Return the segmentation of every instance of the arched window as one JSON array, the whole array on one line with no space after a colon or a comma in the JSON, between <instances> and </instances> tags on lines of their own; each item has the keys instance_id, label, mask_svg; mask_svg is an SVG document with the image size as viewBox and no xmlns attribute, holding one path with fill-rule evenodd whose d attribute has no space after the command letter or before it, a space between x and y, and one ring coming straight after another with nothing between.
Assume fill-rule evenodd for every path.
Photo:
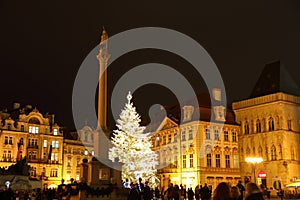
<instances>
[{"instance_id":1,"label":"arched window","mask_svg":"<svg viewBox=\"0 0 300 200\"><path fill-rule=\"evenodd\" d=\"M29 119L28 123L36 124L40 124L39 118L38 120L36 117L33 117Z\"/></svg>"},{"instance_id":2,"label":"arched window","mask_svg":"<svg viewBox=\"0 0 300 200\"><path fill-rule=\"evenodd\" d=\"M272 117L269 118L269 124L268 122L269 127L269 131L274 131L274 121Z\"/></svg>"},{"instance_id":3,"label":"arched window","mask_svg":"<svg viewBox=\"0 0 300 200\"><path fill-rule=\"evenodd\" d=\"M259 119L256 121L256 132L259 133L261 132L261 123Z\"/></svg>"},{"instance_id":4,"label":"arched window","mask_svg":"<svg viewBox=\"0 0 300 200\"><path fill-rule=\"evenodd\" d=\"M271 160L277 160L276 155L276 147L273 145L272 144L271 151Z\"/></svg>"},{"instance_id":5,"label":"arched window","mask_svg":"<svg viewBox=\"0 0 300 200\"><path fill-rule=\"evenodd\" d=\"M247 120L244 125L244 134L249 134L249 125Z\"/></svg>"},{"instance_id":6,"label":"arched window","mask_svg":"<svg viewBox=\"0 0 300 200\"><path fill-rule=\"evenodd\" d=\"M263 151L261 146L259 146L258 151L259 158L260 157L264 156L263 155Z\"/></svg>"}]
</instances>

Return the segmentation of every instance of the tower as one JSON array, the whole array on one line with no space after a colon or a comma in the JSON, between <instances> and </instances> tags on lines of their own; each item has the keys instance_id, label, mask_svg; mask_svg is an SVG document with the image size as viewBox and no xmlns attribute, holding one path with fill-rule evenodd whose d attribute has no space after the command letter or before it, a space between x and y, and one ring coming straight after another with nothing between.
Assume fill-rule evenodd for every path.
<instances>
[{"instance_id":1,"label":"tower","mask_svg":"<svg viewBox=\"0 0 300 200\"><path fill-rule=\"evenodd\" d=\"M106 130L106 126L107 108L107 73L106 69L107 63L110 57L110 55L108 52L108 45L107 43L108 39L108 35L106 31L103 26L103 29L101 37L100 48L97 58L99 60L100 68L99 78L98 97L98 127L103 129L101 130Z\"/></svg>"}]
</instances>

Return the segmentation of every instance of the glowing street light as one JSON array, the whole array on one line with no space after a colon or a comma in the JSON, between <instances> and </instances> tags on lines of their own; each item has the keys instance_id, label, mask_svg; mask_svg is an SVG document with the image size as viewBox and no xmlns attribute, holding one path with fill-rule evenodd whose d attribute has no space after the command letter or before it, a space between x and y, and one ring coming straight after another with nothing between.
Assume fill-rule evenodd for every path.
<instances>
[{"instance_id":1,"label":"glowing street light","mask_svg":"<svg viewBox=\"0 0 300 200\"><path fill-rule=\"evenodd\" d=\"M260 157L248 157L244 160L248 163L251 163L253 166L254 183L256 183L256 176L255 171L256 165L262 162L264 160Z\"/></svg>"}]
</instances>

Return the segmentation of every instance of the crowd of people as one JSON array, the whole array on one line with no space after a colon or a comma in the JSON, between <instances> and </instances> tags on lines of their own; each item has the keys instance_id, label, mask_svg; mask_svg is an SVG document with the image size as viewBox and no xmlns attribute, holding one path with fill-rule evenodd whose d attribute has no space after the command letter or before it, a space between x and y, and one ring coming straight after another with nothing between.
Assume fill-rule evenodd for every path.
<instances>
[{"instance_id":1,"label":"crowd of people","mask_svg":"<svg viewBox=\"0 0 300 200\"><path fill-rule=\"evenodd\" d=\"M129 184L126 181L124 184L128 190L128 196L127 200L149 200L153 199L170 200L228 200L266 200L271 199L270 191L262 185L259 188L257 184L251 182L247 183L245 187L240 180L237 185L231 185L225 182L219 183L213 191L211 186L208 186L205 182L204 186L198 185L194 188L188 188L184 185L179 185L170 183L167 189L162 188L160 191L157 186L154 191L149 188L147 180L144 185L140 178L138 183L134 184L133 183ZM283 199L284 194L283 190L279 189L277 193L278 198Z\"/></svg>"}]
</instances>

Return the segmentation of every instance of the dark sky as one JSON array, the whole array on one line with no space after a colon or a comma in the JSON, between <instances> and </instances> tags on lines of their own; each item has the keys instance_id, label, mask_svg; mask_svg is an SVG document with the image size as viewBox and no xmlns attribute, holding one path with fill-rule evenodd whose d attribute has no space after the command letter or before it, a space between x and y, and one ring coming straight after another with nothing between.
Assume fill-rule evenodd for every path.
<instances>
[{"instance_id":1,"label":"dark sky","mask_svg":"<svg viewBox=\"0 0 300 200\"><path fill-rule=\"evenodd\" d=\"M296 0L292 1L281 1L277 0L263 1L131 1L97 1L53 1L49 2L35 1L0 1L0 18L1 22L0 41L1 90L0 103L1 108L10 108L13 102L36 105L41 112L55 113L57 122L62 126L73 127L72 116L72 89L76 74L82 62L89 52L99 43L102 26L106 27L110 36L126 30L139 27L150 26L170 28L181 32L191 37L200 43L208 52L214 60L220 71L224 81L229 102L248 98L265 64L271 61L281 59L299 86L300 84L299 74L300 30L300 2ZM190 72L188 64L173 55L153 51L149 53L137 51L123 56L113 64L109 74L109 91L122 73L134 66L148 62L156 61L173 66L178 69L190 80L196 89L197 83ZM136 97L137 105L147 104L141 97L149 99L153 96L153 89L148 91L145 87L140 89ZM156 95L156 99L150 100L150 103L159 103L159 99L167 99ZM159 88L159 92L168 94L165 89ZM144 105L145 109L150 106Z\"/></svg>"}]
</instances>

